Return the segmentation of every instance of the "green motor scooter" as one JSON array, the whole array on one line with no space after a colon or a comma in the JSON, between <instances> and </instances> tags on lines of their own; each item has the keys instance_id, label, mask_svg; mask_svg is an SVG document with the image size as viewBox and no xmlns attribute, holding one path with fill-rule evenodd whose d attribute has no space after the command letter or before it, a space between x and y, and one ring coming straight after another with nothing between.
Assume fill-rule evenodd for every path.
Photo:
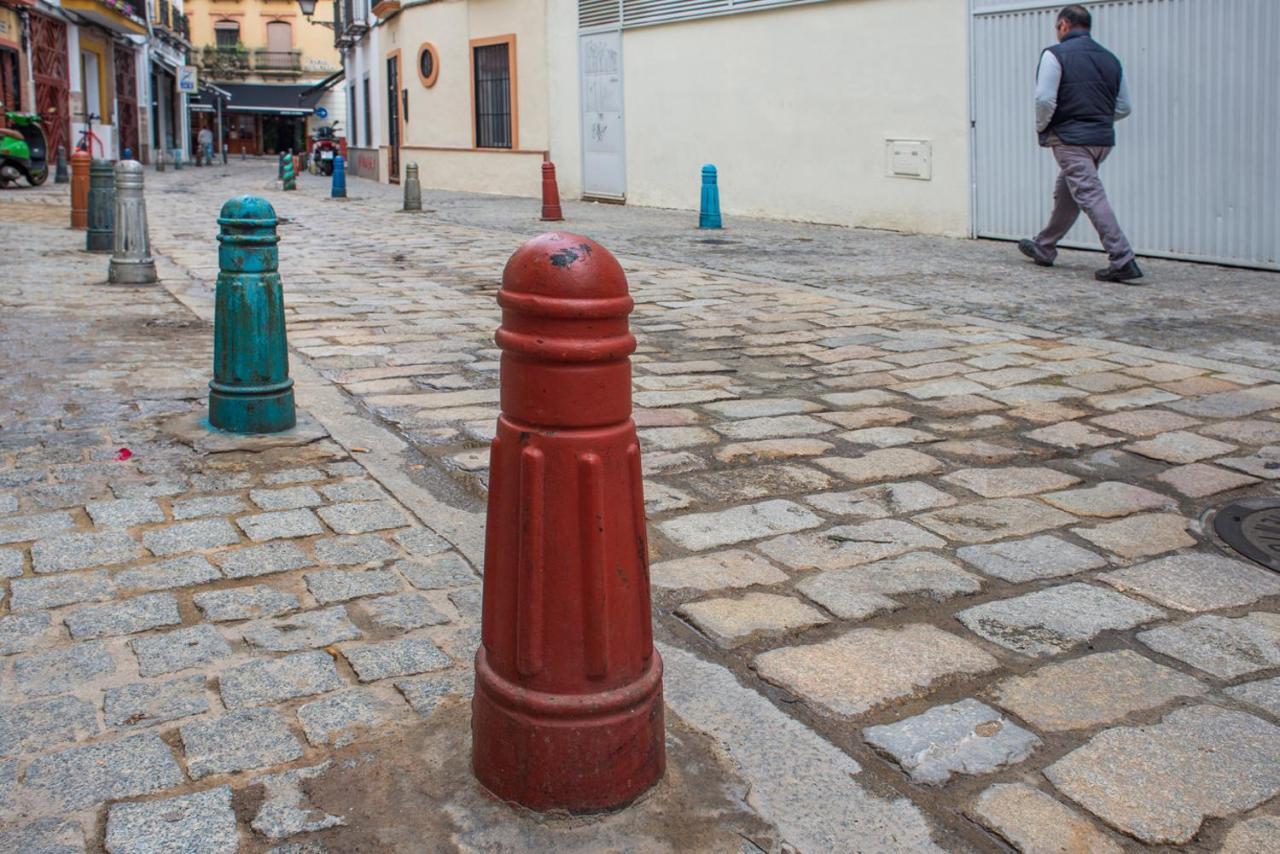
<instances>
[{"instance_id":1,"label":"green motor scooter","mask_svg":"<svg viewBox=\"0 0 1280 854\"><path fill-rule=\"evenodd\" d=\"M14 112L5 112L10 128L0 128L0 188L16 183L19 177L24 177L31 186L40 186L49 176L47 142L38 114Z\"/></svg>"}]
</instances>

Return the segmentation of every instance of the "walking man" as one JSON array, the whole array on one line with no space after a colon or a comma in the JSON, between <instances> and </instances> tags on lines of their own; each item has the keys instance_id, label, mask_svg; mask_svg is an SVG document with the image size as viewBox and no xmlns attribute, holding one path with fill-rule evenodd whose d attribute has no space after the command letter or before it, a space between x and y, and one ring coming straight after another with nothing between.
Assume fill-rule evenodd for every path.
<instances>
[{"instance_id":1,"label":"walking man","mask_svg":"<svg viewBox=\"0 0 1280 854\"><path fill-rule=\"evenodd\" d=\"M203 155L204 165L213 165L213 133L208 127L204 127L199 130L197 137L200 149Z\"/></svg>"},{"instance_id":2,"label":"walking man","mask_svg":"<svg viewBox=\"0 0 1280 854\"><path fill-rule=\"evenodd\" d=\"M1144 275L1136 263L1134 253L1115 216L1098 175L1098 168L1115 146L1114 122L1131 114L1131 101L1119 59L1091 38L1091 12L1074 3L1060 10L1055 27L1059 43L1042 52L1036 79L1035 106L1040 145L1051 149L1060 169L1054 192L1054 207L1047 226L1033 239L1019 240L1018 249L1038 265L1051 267L1057 257L1057 243L1065 236L1083 210L1093 224L1110 259L1109 266L1094 272L1099 281L1130 283Z\"/></svg>"}]
</instances>

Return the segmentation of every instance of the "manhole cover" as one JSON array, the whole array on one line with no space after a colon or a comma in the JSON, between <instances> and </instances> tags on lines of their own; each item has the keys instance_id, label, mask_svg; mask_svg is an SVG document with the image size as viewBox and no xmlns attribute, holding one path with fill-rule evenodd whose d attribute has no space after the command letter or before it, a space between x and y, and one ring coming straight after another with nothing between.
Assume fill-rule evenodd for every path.
<instances>
[{"instance_id":1,"label":"manhole cover","mask_svg":"<svg viewBox=\"0 0 1280 854\"><path fill-rule=\"evenodd\" d=\"M1238 502L1225 506L1216 515L1214 525L1216 533L1236 551L1256 562L1273 570L1280 571L1280 502L1273 499L1252 499Z\"/></svg>"}]
</instances>

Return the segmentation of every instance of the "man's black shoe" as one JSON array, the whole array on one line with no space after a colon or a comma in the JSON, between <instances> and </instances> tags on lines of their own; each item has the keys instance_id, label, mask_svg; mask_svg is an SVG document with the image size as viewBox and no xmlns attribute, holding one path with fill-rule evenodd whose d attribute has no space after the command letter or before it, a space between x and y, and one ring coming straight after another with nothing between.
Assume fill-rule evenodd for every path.
<instances>
[{"instance_id":1,"label":"man's black shoe","mask_svg":"<svg viewBox=\"0 0 1280 854\"><path fill-rule=\"evenodd\" d=\"M1128 284L1135 280L1143 277L1143 273L1135 261L1131 260L1119 269L1105 268L1095 271L1095 278L1100 281L1122 283Z\"/></svg>"},{"instance_id":2,"label":"man's black shoe","mask_svg":"<svg viewBox=\"0 0 1280 854\"><path fill-rule=\"evenodd\" d=\"M1034 261L1037 265L1045 267L1053 267L1053 261L1045 257L1038 246L1031 239L1023 239L1018 242L1018 249L1026 256Z\"/></svg>"}]
</instances>

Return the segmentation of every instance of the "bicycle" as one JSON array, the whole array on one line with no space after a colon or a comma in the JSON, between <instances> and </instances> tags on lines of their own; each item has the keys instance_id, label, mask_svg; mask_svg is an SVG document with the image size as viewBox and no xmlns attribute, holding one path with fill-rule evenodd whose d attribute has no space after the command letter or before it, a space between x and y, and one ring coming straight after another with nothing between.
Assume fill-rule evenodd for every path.
<instances>
[{"instance_id":1,"label":"bicycle","mask_svg":"<svg viewBox=\"0 0 1280 854\"><path fill-rule=\"evenodd\" d=\"M76 151L87 151L92 156L93 152L91 145L96 142L99 153L105 155L105 146L101 138L96 135L92 130L92 126L93 120L102 118L99 114L90 113L85 116L85 127L80 133L80 137L76 145Z\"/></svg>"}]
</instances>

